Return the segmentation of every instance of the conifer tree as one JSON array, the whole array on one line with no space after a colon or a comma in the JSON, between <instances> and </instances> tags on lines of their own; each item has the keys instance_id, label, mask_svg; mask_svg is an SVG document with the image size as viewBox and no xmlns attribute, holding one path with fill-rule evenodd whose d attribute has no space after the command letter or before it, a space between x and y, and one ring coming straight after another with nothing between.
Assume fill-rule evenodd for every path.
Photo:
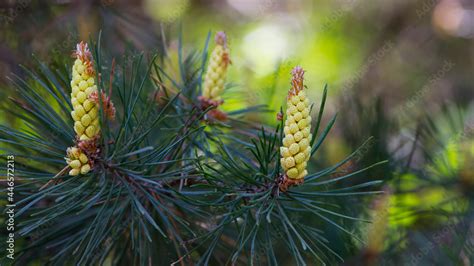
<instances>
[{"instance_id":1,"label":"conifer tree","mask_svg":"<svg viewBox=\"0 0 474 266\"><path fill-rule=\"evenodd\" d=\"M286 116L269 125L249 123L243 114L263 109L257 106L225 113L220 107L224 103L226 74L231 52L223 32L217 32L215 45L207 63L207 47L199 57L191 55L178 63L182 80L174 80L153 56L137 55L131 67L116 71L115 61L105 58L98 43L79 42L67 76L38 62L37 69L25 69L28 78L12 77L12 85L20 95L12 101L10 112L23 124L19 129L0 126L0 137L8 153L16 157L18 184L17 198L18 240L23 242L17 252L17 262L21 264L35 260L56 265L94 265L106 262L115 265L167 265L282 264L287 261L299 265L343 260L332 247L326 230L335 230L353 240L360 239L347 222L367 222L362 215L355 217L338 211L339 198L359 197L382 192L377 190L378 180L340 185L380 162L354 172L339 174L338 169L356 155L357 150L335 165L320 170L310 166L312 157L319 151L336 120L335 115L322 131L322 119L328 88L323 89L319 108L315 107L308 91L318 92L315 88L304 88L304 69L296 66L288 77L291 81L285 108ZM311 113L317 114L314 122Z\"/></svg>"}]
</instances>

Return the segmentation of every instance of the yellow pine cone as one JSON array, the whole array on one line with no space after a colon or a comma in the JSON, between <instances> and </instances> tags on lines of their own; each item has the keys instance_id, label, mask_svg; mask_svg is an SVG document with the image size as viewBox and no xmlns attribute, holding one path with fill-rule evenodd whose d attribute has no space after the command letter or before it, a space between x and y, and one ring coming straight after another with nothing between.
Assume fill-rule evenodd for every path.
<instances>
[{"instance_id":1,"label":"yellow pine cone","mask_svg":"<svg viewBox=\"0 0 474 266\"><path fill-rule=\"evenodd\" d=\"M71 93L71 101L73 108L71 115L75 122L74 125L74 129L80 140L88 140L99 134L100 130L99 124L98 109L96 102L91 99L92 95L97 94L97 86L95 85L94 72L92 61L92 56L86 43L82 42L77 45L77 49L75 52L76 59L72 68Z\"/></svg>"},{"instance_id":2,"label":"yellow pine cone","mask_svg":"<svg viewBox=\"0 0 474 266\"><path fill-rule=\"evenodd\" d=\"M222 100L221 96L223 92L227 72L227 68L230 62L229 54L230 52L227 46L226 36L224 32L217 32L215 39L216 45L212 52L210 59L205 77L203 91L203 95L202 95L205 99L213 101L217 103L221 102Z\"/></svg>"},{"instance_id":3,"label":"yellow pine cone","mask_svg":"<svg viewBox=\"0 0 474 266\"><path fill-rule=\"evenodd\" d=\"M67 149L67 154L66 161L70 168L69 175L74 176L81 174L86 174L91 170L91 166L88 158L85 153L78 148L76 147L71 147Z\"/></svg>"},{"instance_id":4,"label":"yellow pine cone","mask_svg":"<svg viewBox=\"0 0 474 266\"><path fill-rule=\"evenodd\" d=\"M306 168L311 152L310 142L312 137L311 130L311 126L310 105L303 87L303 78L304 72L302 68L298 66L292 70L293 79L292 80L292 87L288 93L287 102L287 117L285 122L284 131L283 145L280 149L281 157L281 164L288 178L300 180L304 178L307 174Z\"/></svg>"}]
</instances>

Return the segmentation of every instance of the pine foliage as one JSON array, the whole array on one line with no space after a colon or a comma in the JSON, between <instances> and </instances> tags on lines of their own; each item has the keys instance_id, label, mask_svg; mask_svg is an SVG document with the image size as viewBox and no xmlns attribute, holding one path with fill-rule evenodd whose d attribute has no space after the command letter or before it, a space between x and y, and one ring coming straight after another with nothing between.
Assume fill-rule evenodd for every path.
<instances>
[{"instance_id":1,"label":"pine foliage","mask_svg":"<svg viewBox=\"0 0 474 266\"><path fill-rule=\"evenodd\" d=\"M12 99L7 111L20 122L16 128L0 126L0 135L4 153L15 155L17 180L16 195L19 240L23 243L17 253L17 263L26 263L37 259L56 265L84 265L108 263L123 265L168 265L172 263L183 265L267 264L274 265L288 261L300 265L343 261L329 239L359 241L358 233L350 226L354 222L370 222L361 215L345 214L340 205L340 198L365 196L380 193L378 179L360 183L355 178L366 170L384 163L380 162L352 172L341 172L339 168L357 156L357 150L335 165L313 172L304 170L304 182L290 182L282 162L285 130L282 107L277 123L264 125L246 120L246 113L266 111L261 105L225 113L221 110L223 81L216 85L219 95L203 86L211 84L206 78L208 48L213 46L208 35L203 51L185 55L180 41L178 62L179 78L175 80L162 63L162 55L135 54L130 65L116 63L102 54L100 42L90 44L93 61L97 99L99 136L95 141L84 141L76 137L78 117L70 116L77 109L71 101L71 69L74 59L63 69L52 69L38 61L35 69L23 69L25 78L13 75L10 81L18 96ZM336 115L324 126L322 120L327 94L326 86L322 91L322 102L317 106L304 101L305 108L317 115L310 135L305 133L309 157L304 159L305 166L314 160L336 120ZM69 148L67 163L65 157L69 146L95 152L86 160ZM90 170L70 173L70 168L75 169L76 159L82 163L94 162ZM201 95L217 99L219 104L208 104ZM108 116L108 103L114 106L114 120ZM327 236L328 229L336 230L339 237ZM343 182L354 178L352 183Z\"/></svg>"}]
</instances>

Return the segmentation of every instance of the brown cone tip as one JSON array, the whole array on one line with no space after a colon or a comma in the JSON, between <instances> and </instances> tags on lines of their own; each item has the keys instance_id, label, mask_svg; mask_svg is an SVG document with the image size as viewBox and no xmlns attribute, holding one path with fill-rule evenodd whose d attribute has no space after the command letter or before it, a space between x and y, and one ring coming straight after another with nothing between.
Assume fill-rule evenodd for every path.
<instances>
[{"instance_id":1,"label":"brown cone tip","mask_svg":"<svg viewBox=\"0 0 474 266\"><path fill-rule=\"evenodd\" d=\"M216 33L215 38L215 42L216 44L221 45L225 47L226 47L227 42L227 38L225 32L221 31L220 31Z\"/></svg>"},{"instance_id":2,"label":"brown cone tip","mask_svg":"<svg viewBox=\"0 0 474 266\"><path fill-rule=\"evenodd\" d=\"M292 76L293 76L291 84L292 86L290 90L289 89L288 97L295 95L296 95L305 87L303 86L304 74L305 72L302 67L298 66L295 66L291 72Z\"/></svg>"},{"instance_id":3,"label":"brown cone tip","mask_svg":"<svg viewBox=\"0 0 474 266\"><path fill-rule=\"evenodd\" d=\"M74 53L75 57L85 62L87 61L91 61L92 57L92 55L88 47L88 44L82 41L76 45L76 49Z\"/></svg>"},{"instance_id":4,"label":"brown cone tip","mask_svg":"<svg viewBox=\"0 0 474 266\"><path fill-rule=\"evenodd\" d=\"M93 75L94 71L92 61L92 54L88 48L88 44L82 41L76 45L76 49L73 54L76 58L81 60L87 67L86 71L89 75Z\"/></svg>"}]
</instances>

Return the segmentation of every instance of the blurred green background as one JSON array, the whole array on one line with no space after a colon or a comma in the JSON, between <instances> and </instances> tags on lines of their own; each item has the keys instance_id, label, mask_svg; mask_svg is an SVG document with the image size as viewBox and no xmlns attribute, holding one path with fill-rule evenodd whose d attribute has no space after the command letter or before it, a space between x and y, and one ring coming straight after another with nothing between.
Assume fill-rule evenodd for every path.
<instances>
[{"instance_id":1,"label":"blurred green background","mask_svg":"<svg viewBox=\"0 0 474 266\"><path fill-rule=\"evenodd\" d=\"M314 168L339 161L370 137L375 137L357 158L343 167L347 172L365 166L372 162L388 159L389 163L384 168L369 172L367 179L382 178L386 180L387 194L367 205L373 212L374 224L358 229L367 243L342 255L349 265L372 263L387 265L408 264L473 265L473 233L474 143L474 2L466 0L388 0L384 1L366 0L317 1L301 0L284 1L270 0L121 0L81 1L59 0L52 1L8 0L0 2L0 87L7 87L10 73L21 74L19 65L32 66L35 57L52 65L64 65L79 40L96 39L101 30L104 49L110 56L119 58L130 49L166 54L170 71L177 67L177 51L181 33L185 53L203 50L208 32L223 30L228 34L232 62L228 79L229 85L224 97L227 109L266 103L274 113L251 115L248 119L273 123L276 112L284 102L289 85L289 72L293 66L300 65L307 71L305 77L310 97L318 103L325 83L330 87L325 121L337 112L338 118L335 127L318 158L313 162ZM0 90L1 104L7 105L12 91ZM2 113L1 124L16 124Z\"/></svg>"}]
</instances>

